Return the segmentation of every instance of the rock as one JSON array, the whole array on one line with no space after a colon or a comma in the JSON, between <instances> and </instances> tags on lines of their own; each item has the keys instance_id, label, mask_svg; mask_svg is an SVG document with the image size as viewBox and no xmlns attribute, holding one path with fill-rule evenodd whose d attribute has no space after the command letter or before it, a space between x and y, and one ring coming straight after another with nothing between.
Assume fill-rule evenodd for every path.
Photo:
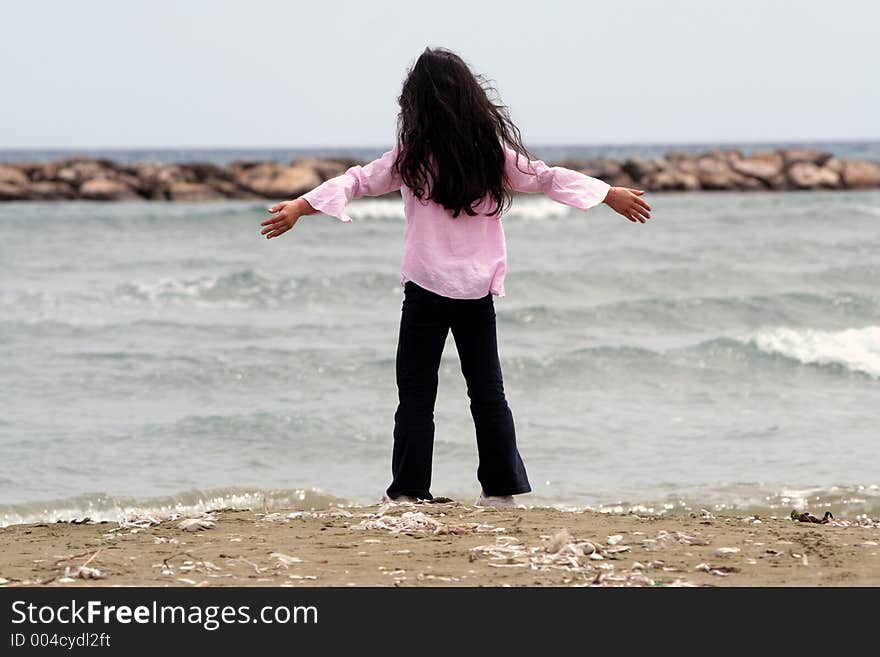
<instances>
[{"instance_id":1,"label":"rock","mask_svg":"<svg viewBox=\"0 0 880 657\"><path fill-rule=\"evenodd\" d=\"M663 164L660 160L635 157L626 160L622 165L622 169L635 181L640 181L648 174L658 171L663 168Z\"/></svg>"},{"instance_id":2,"label":"rock","mask_svg":"<svg viewBox=\"0 0 880 657\"><path fill-rule=\"evenodd\" d=\"M779 151L784 161L784 166L787 168L799 162L805 162L821 166L834 156L830 153L825 152L815 149L798 149L784 149Z\"/></svg>"},{"instance_id":3,"label":"rock","mask_svg":"<svg viewBox=\"0 0 880 657\"><path fill-rule=\"evenodd\" d=\"M158 183L167 184L174 182L198 182L195 173L187 170L180 165L160 163L142 163L124 171L134 175L143 180L151 180Z\"/></svg>"},{"instance_id":4,"label":"rock","mask_svg":"<svg viewBox=\"0 0 880 657\"><path fill-rule=\"evenodd\" d=\"M271 197L295 197L307 192L322 183L321 177L312 169L300 167L287 167L273 182L273 187Z\"/></svg>"},{"instance_id":5,"label":"rock","mask_svg":"<svg viewBox=\"0 0 880 657\"><path fill-rule=\"evenodd\" d=\"M32 182L45 181L52 181L57 179L57 175L59 168L58 164L53 162L43 163L29 162L27 163L22 163L18 165L28 176Z\"/></svg>"},{"instance_id":6,"label":"rock","mask_svg":"<svg viewBox=\"0 0 880 657\"><path fill-rule=\"evenodd\" d=\"M0 180L0 201L6 201L23 200L27 199L27 188L24 186Z\"/></svg>"},{"instance_id":7,"label":"rock","mask_svg":"<svg viewBox=\"0 0 880 657\"><path fill-rule=\"evenodd\" d=\"M127 185L136 191L139 195L145 195L142 190L143 183L139 176L126 172L122 171L116 173L114 179Z\"/></svg>"},{"instance_id":8,"label":"rock","mask_svg":"<svg viewBox=\"0 0 880 657\"><path fill-rule=\"evenodd\" d=\"M684 151L670 151L665 153L664 158L668 163L675 164L679 164L681 163L695 160L695 156L691 153Z\"/></svg>"},{"instance_id":9,"label":"rock","mask_svg":"<svg viewBox=\"0 0 880 657\"><path fill-rule=\"evenodd\" d=\"M583 163L584 168L575 169L586 175L600 179L614 186L634 188L638 186L637 182L623 169L620 163L612 160L597 160L595 161Z\"/></svg>"},{"instance_id":10,"label":"rock","mask_svg":"<svg viewBox=\"0 0 880 657\"><path fill-rule=\"evenodd\" d=\"M575 170L582 170L591 167L596 160L570 158L566 158L561 160L555 160L552 164L548 163L551 166L558 166ZM522 156L520 159L520 165L523 165Z\"/></svg>"},{"instance_id":11,"label":"rock","mask_svg":"<svg viewBox=\"0 0 880 657\"><path fill-rule=\"evenodd\" d=\"M139 198L132 188L123 182L106 178L97 178L86 180L79 188L80 195L84 198L92 200L126 200Z\"/></svg>"},{"instance_id":12,"label":"rock","mask_svg":"<svg viewBox=\"0 0 880 657\"><path fill-rule=\"evenodd\" d=\"M733 171L725 158L720 158L716 155L704 155L697 159L697 175L702 189L715 190L728 190L744 188L748 179Z\"/></svg>"},{"instance_id":13,"label":"rock","mask_svg":"<svg viewBox=\"0 0 880 657\"><path fill-rule=\"evenodd\" d=\"M739 150L731 150L716 148L700 154L697 158L698 159L706 157L729 163L736 160L742 159L743 155Z\"/></svg>"},{"instance_id":14,"label":"rock","mask_svg":"<svg viewBox=\"0 0 880 657\"><path fill-rule=\"evenodd\" d=\"M37 181L30 184L26 191L28 200L58 200L73 199L77 197L77 192L75 188L68 183L57 181Z\"/></svg>"},{"instance_id":15,"label":"rock","mask_svg":"<svg viewBox=\"0 0 880 657\"><path fill-rule=\"evenodd\" d=\"M841 167L841 179L844 187L848 189L863 189L880 188L880 164L871 161L857 160L846 160Z\"/></svg>"},{"instance_id":16,"label":"rock","mask_svg":"<svg viewBox=\"0 0 880 657\"><path fill-rule=\"evenodd\" d=\"M630 176L624 172L620 163L614 160L604 159L598 159L578 162L578 166L570 167L592 177L599 178L603 180L617 179L624 175L631 180Z\"/></svg>"},{"instance_id":17,"label":"rock","mask_svg":"<svg viewBox=\"0 0 880 657\"><path fill-rule=\"evenodd\" d=\"M0 201L27 200L29 197L28 189L30 184L28 177L18 167L9 165L0 165Z\"/></svg>"},{"instance_id":18,"label":"rock","mask_svg":"<svg viewBox=\"0 0 880 657\"><path fill-rule=\"evenodd\" d=\"M145 198L160 200L199 201L227 198L274 199L294 198L361 162L346 158L299 158L289 166L273 162L234 161L223 167L204 161L181 164L147 163L123 166L101 158L72 157L52 162L25 162L0 165L0 200L48 200L78 198L113 200ZM758 152L745 156L738 152L716 149L703 154L669 151L662 159L634 157L621 162L609 159L570 159L548 164L573 169L616 186L642 188L659 191L670 190L832 189L836 188L859 189L880 188L880 162L841 160L817 149L781 149L774 152Z\"/></svg>"},{"instance_id":19,"label":"rock","mask_svg":"<svg viewBox=\"0 0 880 657\"><path fill-rule=\"evenodd\" d=\"M713 153L723 154L722 156L727 158L729 162L730 161L741 159L744 157L741 151L737 149L717 149L714 151L709 151Z\"/></svg>"},{"instance_id":20,"label":"rock","mask_svg":"<svg viewBox=\"0 0 880 657\"><path fill-rule=\"evenodd\" d=\"M700 189L700 181L697 175L675 169L665 169L647 174L641 183L646 189L653 191L692 191Z\"/></svg>"},{"instance_id":21,"label":"rock","mask_svg":"<svg viewBox=\"0 0 880 657\"><path fill-rule=\"evenodd\" d=\"M18 167L7 165L0 165L0 183L3 183L15 186L26 186L29 182L28 176Z\"/></svg>"},{"instance_id":22,"label":"rock","mask_svg":"<svg viewBox=\"0 0 880 657\"><path fill-rule=\"evenodd\" d=\"M301 167L313 170L318 175L322 182L342 174L352 165L348 161L313 158L303 158L292 161L291 167Z\"/></svg>"},{"instance_id":23,"label":"rock","mask_svg":"<svg viewBox=\"0 0 880 657\"><path fill-rule=\"evenodd\" d=\"M141 195L148 198L158 200L164 200L168 199L170 184L180 182L197 182L195 173L184 170L181 166L150 162L136 165L122 169L120 174L132 176L137 182L131 186Z\"/></svg>"},{"instance_id":24,"label":"rock","mask_svg":"<svg viewBox=\"0 0 880 657\"><path fill-rule=\"evenodd\" d=\"M169 201L203 201L216 200L226 198L225 195L208 185L203 183L183 182L173 182L169 184L167 192Z\"/></svg>"},{"instance_id":25,"label":"rock","mask_svg":"<svg viewBox=\"0 0 880 657\"><path fill-rule=\"evenodd\" d=\"M738 182L738 190L754 191L767 189L767 185L758 179L745 176L740 176ZM779 179L784 182L784 177Z\"/></svg>"},{"instance_id":26,"label":"rock","mask_svg":"<svg viewBox=\"0 0 880 657\"><path fill-rule=\"evenodd\" d=\"M34 180L36 175L43 169L47 167L51 167L54 168L54 163L47 163L35 161L22 161L8 164L0 164L0 168L8 167L11 168L16 169L25 175L30 180ZM2 174L0 174L0 179L2 179Z\"/></svg>"},{"instance_id":27,"label":"rock","mask_svg":"<svg viewBox=\"0 0 880 657\"><path fill-rule=\"evenodd\" d=\"M272 180L278 176L282 168L281 166L275 163L265 162L252 163L246 162L235 162L230 165L230 169L233 175L233 179L242 187L258 193L262 193L256 187L268 186Z\"/></svg>"},{"instance_id":28,"label":"rock","mask_svg":"<svg viewBox=\"0 0 880 657\"><path fill-rule=\"evenodd\" d=\"M614 186L632 188L640 188L640 183L634 180L625 172L622 171L618 174L605 181Z\"/></svg>"},{"instance_id":29,"label":"rock","mask_svg":"<svg viewBox=\"0 0 880 657\"><path fill-rule=\"evenodd\" d=\"M835 157L831 157L824 165L828 169L833 171L841 175L844 163L845 162Z\"/></svg>"},{"instance_id":30,"label":"rock","mask_svg":"<svg viewBox=\"0 0 880 657\"><path fill-rule=\"evenodd\" d=\"M312 169L300 166L284 167L271 163L264 163L247 168L237 177L236 182L247 189L265 198L293 198L311 190L322 182L320 176Z\"/></svg>"},{"instance_id":31,"label":"rock","mask_svg":"<svg viewBox=\"0 0 880 657\"><path fill-rule=\"evenodd\" d=\"M678 160L670 161L667 168L673 169L683 173L693 174L698 177L700 168L698 158L687 158Z\"/></svg>"},{"instance_id":32,"label":"rock","mask_svg":"<svg viewBox=\"0 0 880 657\"><path fill-rule=\"evenodd\" d=\"M204 179L204 184L212 188L221 195L227 198L250 198L257 199L262 197L242 189L234 182L230 180L210 178Z\"/></svg>"},{"instance_id":33,"label":"rock","mask_svg":"<svg viewBox=\"0 0 880 657\"><path fill-rule=\"evenodd\" d=\"M776 152L758 152L737 160L731 161L730 165L732 170L744 176L758 179L769 187L778 188L785 182L782 175L783 159L782 155Z\"/></svg>"},{"instance_id":34,"label":"rock","mask_svg":"<svg viewBox=\"0 0 880 657\"><path fill-rule=\"evenodd\" d=\"M80 158L68 158L57 163L53 178L77 186L90 179L98 179L113 178L115 174L115 164L111 161L102 159Z\"/></svg>"},{"instance_id":35,"label":"rock","mask_svg":"<svg viewBox=\"0 0 880 657\"><path fill-rule=\"evenodd\" d=\"M193 162L180 165L181 176L191 182L204 182L208 179L227 180L232 180L232 174L226 169L208 162Z\"/></svg>"},{"instance_id":36,"label":"rock","mask_svg":"<svg viewBox=\"0 0 880 657\"><path fill-rule=\"evenodd\" d=\"M801 161L793 164L787 171L787 175L789 180L795 188L802 189L835 188L839 186L840 180L840 176L832 170L822 167L807 161Z\"/></svg>"},{"instance_id":37,"label":"rock","mask_svg":"<svg viewBox=\"0 0 880 657\"><path fill-rule=\"evenodd\" d=\"M240 175L247 170L267 163L258 161L240 160L234 160L228 164L226 168L232 173L233 177L239 176Z\"/></svg>"}]
</instances>

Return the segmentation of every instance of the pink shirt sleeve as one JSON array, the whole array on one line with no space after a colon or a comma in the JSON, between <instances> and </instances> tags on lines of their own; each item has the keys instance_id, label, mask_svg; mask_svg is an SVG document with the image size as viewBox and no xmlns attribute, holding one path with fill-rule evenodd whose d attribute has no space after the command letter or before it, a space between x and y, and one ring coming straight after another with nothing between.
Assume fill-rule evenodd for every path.
<instances>
[{"instance_id":1,"label":"pink shirt sleeve","mask_svg":"<svg viewBox=\"0 0 880 657\"><path fill-rule=\"evenodd\" d=\"M351 218L345 211L347 204L353 200L366 196L379 196L401 189L402 181L393 166L397 156L396 146L377 159L363 166L358 165L351 167L342 175L329 179L302 196L314 209L324 214L336 217L344 222L351 222Z\"/></svg>"},{"instance_id":2,"label":"pink shirt sleeve","mask_svg":"<svg viewBox=\"0 0 880 657\"><path fill-rule=\"evenodd\" d=\"M506 163L505 173L512 190L527 193L543 193L553 200L579 209L586 210L603 202L611 185L601 180L564 167L551 167L540 160L529 160L505 145Z\"/></svg>"}]
</instances>

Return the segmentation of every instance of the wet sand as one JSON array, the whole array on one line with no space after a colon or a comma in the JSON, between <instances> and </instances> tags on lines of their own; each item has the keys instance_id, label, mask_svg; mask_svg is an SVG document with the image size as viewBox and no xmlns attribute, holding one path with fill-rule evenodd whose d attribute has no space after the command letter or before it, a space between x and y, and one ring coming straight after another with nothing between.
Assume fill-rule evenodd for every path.
<instances>
[{"instance_id":1,"label":"wet sand","mask_svg":"<svg viewBox=\"0 0 880 657\"><path fill-rule=\"evenodd\" d=\"M216 511L193 520L152 518L126 523L16 525L0 530L0 586L564 586L577 585L620 586L697 585L730 586L880 586L880 529L875 526L801 524L790 519L718 517L703 515L648 517L565 511L544 508L501 510L483 509L451 503L340 508L317 512Z\"/></svg>"}]
</instances>

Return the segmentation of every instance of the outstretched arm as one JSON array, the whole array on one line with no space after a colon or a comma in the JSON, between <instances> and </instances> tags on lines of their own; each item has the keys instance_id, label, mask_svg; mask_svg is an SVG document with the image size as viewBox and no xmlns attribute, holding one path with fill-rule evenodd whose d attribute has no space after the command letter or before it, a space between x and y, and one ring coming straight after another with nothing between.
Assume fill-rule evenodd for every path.
<instances>
[{"instance_id":1,"label":"outstretched arm","mask_svg":"<svg viewBox=\"0 0 880 657\"><path fill-rule=\"evenodd\" d=\"M402 182L393 167L397 154L396 146L366 165L351 167L342 175L329 179L309 192L292 201L284 201L272 206L268 209L270 213L278 213L262 222L264 229L260 232L268 238L276 237L290 230L301 216L315 214L320 212L337 218L344 222L351 222L351 218L346 212L346 205L353 200L366 196L380 196L400 189Z\"/></svg>"},{"instance_id":2,"label":"outstretched arm","mask_svg":"<svg viewBox=\"0 0 880 657\"><path fill-rule=\"evenodd\" d=\"M644 191L621 187L612 187L604 181L564 167L551 167L540 160L531 160L519 155L511 148L505 146L507 179L513 190L526 193L542 193L561 203L584 210L604 203L631 221L644 223L650 216L650 206L640 197Z\"/></svg>"}]
</instances>

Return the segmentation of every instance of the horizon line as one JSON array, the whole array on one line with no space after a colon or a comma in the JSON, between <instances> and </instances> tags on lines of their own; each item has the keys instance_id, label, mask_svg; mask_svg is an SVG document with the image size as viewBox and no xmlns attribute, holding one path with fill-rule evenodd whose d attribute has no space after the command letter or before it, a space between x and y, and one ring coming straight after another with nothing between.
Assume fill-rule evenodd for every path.
<instances>
[{"instance_id":1,"label":"horizon line","mask_svg":"<svg viewBox=\"0 0 880 657\"><path fill-rule=\"evenodd\" d=\"M731 139L700 141L611 142L532 142L531 148L551 147L556 148L586 147L591 148L614 147L702 146L747 145L810 144L843 144L880 143L880 136L866 138L828 138L765 140L737 140ZM385 148L389 144L339 145L317 145L312 144L295 146L231 145L160 145L146 146L142 145L122 146L28 146L0 147L0 152L19 151L38 151L96 150L107 151L156 150L227 150L231 151L240 150L321 150L326 149L333 150L356 149L360 150Z\"/></svg>"}]
</instances>

